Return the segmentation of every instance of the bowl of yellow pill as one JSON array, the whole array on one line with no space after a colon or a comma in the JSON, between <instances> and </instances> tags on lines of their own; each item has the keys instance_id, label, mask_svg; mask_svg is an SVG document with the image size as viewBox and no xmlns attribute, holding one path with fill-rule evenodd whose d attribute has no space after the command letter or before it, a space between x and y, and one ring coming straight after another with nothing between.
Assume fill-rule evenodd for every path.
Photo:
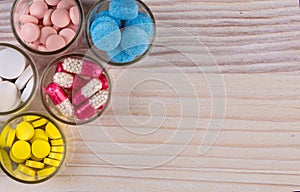
<instances>
[{"instance_id":1,"label":"bowl of yellow pill","mask_svg":"<svg viewBox=\"0 0 300 192\"><path fill-rule=\"evenodd\" d=\"M44 115L36 113L24 113L16 116L7 121L0 129L0 154L1 169L9 176L15 180L25 183L39 183L47 180L54 176L58 172L64 161L66 154L66 140L63 133L58 125L53 121Z\"/></svg>"}]
</instances>

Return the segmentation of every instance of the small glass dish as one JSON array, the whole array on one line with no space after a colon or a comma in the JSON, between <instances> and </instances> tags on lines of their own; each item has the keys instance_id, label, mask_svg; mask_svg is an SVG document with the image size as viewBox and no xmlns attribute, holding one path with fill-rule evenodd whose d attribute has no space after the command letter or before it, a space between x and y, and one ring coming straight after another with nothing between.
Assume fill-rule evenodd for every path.
<instances>
[{"instance_id":1,"label":"small glass dish","mask_svg":"<svg viewBox=\"0 0 300 192\"><path fill-rule=\"evenodd\" d=\"M40 92L43 104L46 109L54 118L63 123L70 125L80 125L88 123L100 116L107 107L110 100L111 92L111 83L107 72L100 63L98 59L79 53L71 53L62 56L52 61L42 74ZM78 70L78 65L82 64L82 68L83 73L75 73L63 67L67 62L71 62L69 66L74 67L73 69ZM90 82L96 82L96 85ZM92 89L93 92L89 91Z\"/></svg>"},{"instance_id":2,"label":"small glass dish","mask_svg":"<svg viewBox=\"0 0 300 192\"><path fill-rule=\"evenodd\" d=\"M12 52L18 53L24 58L25 66L23 70L22 68L22 74L25 73L26 69L31 69L30 76L28 76L21 81L17 80L21 77L19 76L14 79L10 79L0 78L2 81L0 82L3 87L2 82L8 82L8 84L14 84L16 87L17 93L17 97L16 104L10 110L4 111L0 110L0 121L5 121L13 115L14 115L22 111L24 111L28 108L32 101L35 95L37 89L38 79L38 73L35 65L33 61L30 56L29 56L21 49L13 45L5 43L0 43L0 50L1 54L5 51L10 50L12 50L7 52L9 52L14 51ZM0 66L3 66L7 63L8 64L6 60L1 60L0 62L6 62ZM30 83L30 88L27 89L26 86ZM4 54L4 58L5 56L7 60L7 57L12 57L7 55ZM8 65L3 67L7 69L10 66ZM23 99L25 101L22 101L22 96L24 92L24 96L25 95ZM0 92L0 94L8 94L4 92L2 92L4 93ZM14 69L14 71L15 71L20 69ZM26 88L27 90L25 91ZM12 99L11 97L10 100Z\"/></svg>"},{"instance_id":3,"label":"small glass dish","mask_svg":"<svg viewBox=\"0 0 300 192\"><path fill-rule=\"evenodd\" d=\"M66 1L65 5L59 7L65 7L69 14L67 17L69 17L69 24L64 27L58 27L52 23L52 16L56 9L56 5L54 6L47 5L45 1L41 1L48 6L48 12L44 13L42 18L40 19L37 17L32 18L30 14L30 6L35 2L40 0L16 0L13 5L11 12L11 25L13 32L14 36L21 45L28 50L36 54L43 55L52 55L61 53L67 50L76 42L80 35L82 31L82 27L84 22L84 15L82 6L80 0L62 0L58 2ZM22 38L22 27L30 22L31 27L27 27L38 34L39 34L37 40L33 40L31 42ZM76 12L76 22L79 23L75 25L70 18L71 12L70 6L73 6L72 13ZM47 41L51 35L57 35L56 38L51 38L50 42L48 47ZM63 17L57 13L56 20L63 20ZM64 29L68 29L63 32L61 31ZM33 10L39 10L37 7ZM31 39L35 39L37 38L32 37ZM49 29L42 29L46 27ZM32 23L34 26L36 27L32 27Z\"/></svg>"},{"instance_id":4,"label":"small glass dish","mask_svg":"<svg viewBox=\"0 0 300 192\"><path fill-rule=\"evenodd\" d=\"M148 38L147 46L148 45L147 49L143 52L144 53L129 57L134 57L128 60L128 58L123 61L114 61L110 55L114 54L114 56L118 55L122 49L120 48L121 42L116 50L120 50L116 52L105 51L101 50L94 44L92 35L91 34L91 27L93 23L98 17L99 13L103 16L107 16L112 17L108 13L102 14L101 12L109 10L109 7L112 0L100 0L91 8L88 14L85 26L85 37L87 41L89 47L92 51L94 53L103 61L111 65L117 66L121 66L130 65L135 63L143 59L150 51L153 45L156 34L156 22L154 16L152 12L149 8L143 1L139 0L134 0L138 6L138 12L147 16L152 23L143 23L143 25L147 25L153 29L151 29L152 33ZM122 34L123 34L125 28L128 28L129 26L126 27L126 20L119 20L119 28ZM113 34L114 32L110 33Z\"/></svg>"},{"instance_id":5,"label":"small glass dish","mask_svg":"<svg viewBox=\"0 0 300 192\"><path fill-rule=\"evenodd\" d=\"M59 171L65 160L67 149L66 139L60 127L56 123L46 116L42 114L29 112L27 113L20 114L8 120L0 130L0 154L1 169L11 178L22 183L29 184L41 183L53 177ZM44 155L39 157L33 156L37 154Z\"/></svg>"}]
</instances>

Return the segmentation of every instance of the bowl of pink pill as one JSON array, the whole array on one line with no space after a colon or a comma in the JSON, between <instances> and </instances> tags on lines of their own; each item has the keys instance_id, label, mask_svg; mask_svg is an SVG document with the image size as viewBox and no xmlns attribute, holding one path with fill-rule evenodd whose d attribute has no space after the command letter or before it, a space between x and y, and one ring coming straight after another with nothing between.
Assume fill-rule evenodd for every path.
<instances>
[{"instance_id":1,"label":"bowl of pink pill","mask_svg":"<svg viewBox=\"0 0 300 192\"><path fill-rule=\"evenodd\" d=\"M7 121L3 127L1 127L0 138L0 164L3 171L14 180L24 183L39 183L47 180L54 176L60 169L64 162L66 155L66 139L60 127L53 121L44 115L37 113L32 113L28 112L16 116Z\"/></svg>"},{"instance_id":2,"label":"bowl of pink pill","mask_svg":"<svg viewBox=\"0 0 300 192\"><path fill-rule=\"evenodd\" d=\"M83 13L80 1L76 0L16 0L13 6L11 14L11 22L14 35L20 44L28 50L37 54L46 55L56 54L66 50L75 43L81 32L83 21Z\"/></svg>"},{"instance_id":3,"label":"bowl of pink pill","mask_svg":"<svg viewBox=\"0 0 300 192\"><path fill-rule=\"evenodd\" d=\"M37 70L31 58L22 50L12 45L4 43L0 43L0 92L1 96L0 103L0 117L6 118L17 113L26 109L30 104L35 94L37 88L38 76Z\"/></svg>"},{"instance_id":4,"label":"bowl of pink pill","mask_svg":"<svg viewBox=\"0 0 300 192\"><path fill-rule=\"evenodd\" d=\"M40 90L43 103L47 111L55 118L59 121L71 125L78 125L85 124L94 120L101 115L107 106L110 98L111 90L109 77L105 69L101 65L98 60L86 55L74 53L67 54L60 57L51 62L49 66L44 71L42 77Z\"/></svg>"}]
</instances>

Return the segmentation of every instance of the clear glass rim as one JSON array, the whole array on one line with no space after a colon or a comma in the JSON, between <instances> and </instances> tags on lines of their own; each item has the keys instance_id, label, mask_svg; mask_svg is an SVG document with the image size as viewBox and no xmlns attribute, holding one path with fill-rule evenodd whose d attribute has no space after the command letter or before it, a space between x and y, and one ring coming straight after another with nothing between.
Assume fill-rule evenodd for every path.
<instances>
[{"instance_id":1,"label":"clear glass rim","mask_svg":"<svg viewBox=\"0 0 300 192\"><path fill-rule=\"evenodd\" d=\"M10 16L10 22L13 33L18 42L26 49L33 53L40 55L55 55L60 53L68 49L69 48L76 42L80 35L82 31L82 27L84 24L84 13L82 5L80 1L78 0L74 0L78 7L79 11L80 19L80 23L78 27L77 31L73 39L66 45L62 48L58 50L54 51L48 52L39 51L28 46L19 36L15 28L14 23L15 19L14 17L15 11L17 6L21 0L16 0L13 4Z\"/></svg>"},{"instance_id":2,"label":"clear glass rim","mask_svg":"<svg viewBox=\"0 0 300 192\"><path fill-rule=\"evenodd\" d=\"M40 94L42 102L44 107L47 111L49 113L58 121L68 125L83 125L91 122L95 120L101 116L104 111L106 111L107 108L110 102L112 89L111 85L111 81L109 75L107 71L100 62L95 59L94 57L80 53L69 53L61 56L57 58L50 62L50 63L44 71L41 78L40 89ZM87 120L83 121L78 120L78 122L75 120L71 122L61 118L52 111L48 106L50 104L48 104L44 95L43 85L47 74L50 69L54 65L59 61L62 60L68 57L77 57L86 58L94 62L101 67L106 76L108 83L109 88L108 97L107 101L103 109L95 115L96 116Z\"/></svg>"},{"instance_id":3,"label":"clear glass rim","mask_svg":"<svg viewBox=\"0 0 300 192\"><path fill-rule=\"evenodd\" d=\"M42 113L38 112L24 112L26 113L21 113L13 117L12 117L4 123L3 127L4 127L14 120L21 117L30 115L34 115L39 116L48 120L56 126L60 132L62 136L62 138L64 142L64 150L63 155L64 153L63 159L62 159L60 164L53 173L49 176L39 180L33 181L25 181L21 179L15 177L8 171L6 169L4 165L3 166L1 160L0 162L0 166L3 172L11 178L13 178L12 179L25 184L37 184L46 181L50 179L58 173L62 166L65 162L67 151L67 141L65 136L62 130L58 124L49 117Z\"/></svg>"},{"instance_id":4,"label":"clear glass rim","mask_svg":"<svg viewBox=\"0 0 300 192\"><path fill-rule=\"evenodd\" d=\"M102 3L106 2L110 2L107 0L101 0L99 1L93 5L88 14L86 19L85 26L85 31L84 33L86 41L88 45L89 49L91 49L94 54L95 55L102 61L110 65L115 66L126 66L134 64L140 61L149 53L153 46L156 35L156 21L154 16L150 8L141 0L134 0L136 1L143 6L143 7L149 15L153 22L154 28L152 37L149 43L149 46L145 52L141 55L136 58L132 61L123 63L118 63L110 61L109 61L101 56L94 47L92 42L90 41L89 34L89 24L88 22L95 8Z\"/></svg>"},{"instance_id":5,"label":"clear glass rim","mask_svg":"<svg viewBox=\"0 0 300 192\"><path fill-rule=\"evenodd\" d=\"M20 48L16 46L6 43L0 43L0 47L6 47L11 48L19 52L25 57L32 69L33 73L34 82L33 89L29 97L26 102L25 102L18 107L12 110L4 112L0 112L0 116L4 116L13 114L20 111L25 108L28 104L30 104L36 92L38 86L37 86L39 79L37 69L33 61L29 55L24 51Z\"/></svg>"}]
</instances>

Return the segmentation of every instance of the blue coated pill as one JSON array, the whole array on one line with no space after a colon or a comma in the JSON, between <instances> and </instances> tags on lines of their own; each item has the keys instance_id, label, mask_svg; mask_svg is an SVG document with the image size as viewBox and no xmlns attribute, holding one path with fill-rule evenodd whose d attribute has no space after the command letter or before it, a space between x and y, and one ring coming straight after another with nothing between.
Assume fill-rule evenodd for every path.
<instances>
[{"instance_id":1,"label":"blue coated pill","mask_svg":"<svg viewBox=\"0 0 300 192\"><path fill-rule=\"evenodd\" d=\"M126 53L132 56L137 56L142 54L148 49L149 43L149 35L140 27L136 25L135 25L128 27L124 28L124 30L122 34L122 39L120 45L122 50L125 50Z\"/></svg>"},{"instance_id":2,"label":"blue coated pill","mask_svg":"<svg viewBox=\"0 0 300 192\"><path fill-rule=\"evenodd\" d=\"M138 15L138 5L135 0L113 0L110 4L109 9L109 13L112 17L123 20L130 20L136 18Z\"/></svg>"},{"instance_id":3,"label":"blue coated pill","mask_svg":"<svg viewBox=\"0 0 300 192\"><path fill-rule=\"evenodd\" d=\"M98 49L105 51L109 51L114 49L117 48L121 40L121 32L116 22L101 22L95 26L91 32L91 37L94 44Z\"/></svg>"},{"instance_id":4,"label":"blue coated pill","mask_svg":"<svg viewBox=\"0 0 300 192\"><path fill-rule=\"evenodd\" d=\"M90 31L93 31L98 24L102 22L111 22L116 24L117 25L119 24L115 21L116 20L108 16L100 16L96 18L92 23L90 27Z\"/></svg>"},{"instance_id":5,"label":"blue coated pill","mask_svg":"<svg viewBox=\"0 0 300 192\"><path fill-rule=\"evenodd\" d=\"M126 28L128 26L130 26L137 25L145 30L149 35L150 36L152 36L154 28L153 22L151 18L146 14L142 12L139 12L138 16L136 16L138 17L132 20L127 20L125 23Z\"/></svg>"},{"instance_id":6,"label":"blue coated pill","mask_svg":"<svg viewBox=\"0 0 300 192\"><path fill-rule=\"evenodd\" d=\"M98 13L97 14L94 19L94 21L99 17L103 16L107 16L111 17L110 14L109 16L109 11L108 10L104 10ZM117 22L119 27L121 27L121 21L122 20L118 19L112 17L116 22Z\"/></svg>"},{"instance_id":7,"label":"blue coated pill","mask_svg":"<svg viewBox=\"0 0 300 192\"><path fill-rule=\"evenodd\" d=\"M107 52L107 56L109 57L112 62L119 63L123 63L130 62L134 60L135 56L132 56L128 54L119 47L111 51L109 51Z\"/></svg>"}]
</instances>

